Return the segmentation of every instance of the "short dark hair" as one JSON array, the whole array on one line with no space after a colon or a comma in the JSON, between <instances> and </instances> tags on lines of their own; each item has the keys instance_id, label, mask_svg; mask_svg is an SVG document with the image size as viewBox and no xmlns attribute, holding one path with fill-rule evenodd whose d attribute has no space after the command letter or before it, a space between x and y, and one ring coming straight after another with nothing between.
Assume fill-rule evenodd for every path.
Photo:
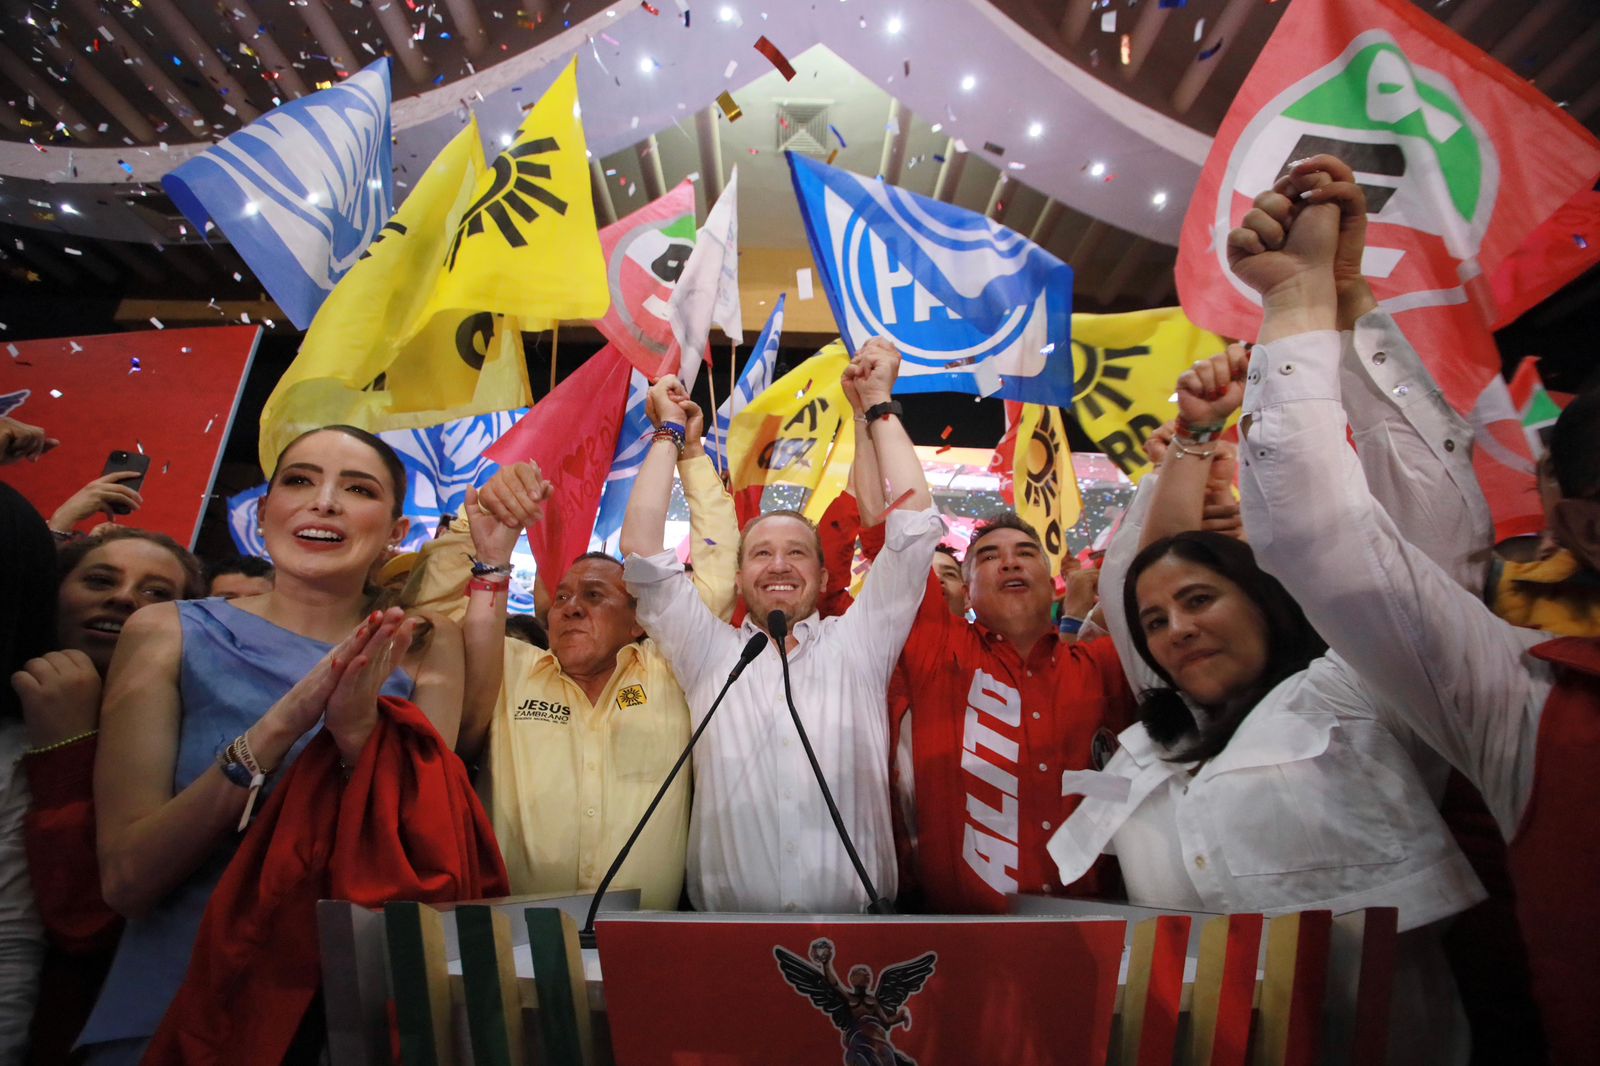
<instances>
[{"instance_id":1,"label":"short dark hair","mask_svg":"<svg viewBox=\"0 0 1600 1066\"><path fill-rule=\"evenodd\" d=\"M602 551L589 551L582 554L573 560L572 565L591 560L609 562L620 567L624 566L623 562L612 554Z\"/></svg>"},{"instance_id":2,"label":"short dark hair","mask_svg":"<svg viewBox=\"0 0 1600 1066\"><path fill-rule=\"evenodd\" d=\"M1044 551L1042 540L1034 527L1012 510L1005 510L995 514L978 525L968 543L963 560L963 576L970 578L971 568L976 562L975 550L978 542L985 536L1002 529L1012 529L1023 533Z\"/></svg>"},{"instance_id":3,"label":"short dark hair","mask_svg":"<svg viewBox=\"0 0 1600 1066\"><path fill-rule=\"evenodd\" d=\"M1200 761L1214 757L1226 747L1236 729L1263 696L1283 680L1303 670L1328 648L1282 583L1259 567L1249 546L1224 534L1190 530L1156 541L1140 552L1131 563L1123 586L1123 605L1130 636L1141 658L1169 686L1139 693L1139 717L1152 739L1172 752L1166 758L1176 762ZM1142 572L1169 555L1204 567L1236 584L1260 609L1266 622L1268 654L1263 672L1244 691L1218 708L1202 729L1181 696L1177 686L1152 655L1139 616L1137 585Z\"/></svg>"},{"instance_id":4,"label":"short dark hair","mask_svg":"<svg viewBox=\"0 0 1600 1066\"><path fill-rule=\"evenodd\" d=\"M57 572L59 580L65 580L83 561L90 553L110 542L126 539L141 539L152 543L170 552L179 562L184 574L181 599L193 599L206 596L207 584L200 562L195 556L170 537L162 533L130 527L116 526L63 544L57 552Z\"/></svg>"},{"instance_id":5,"label":"short dark hair","mask_svg":"<svg viewBox=\"0 0 1600 1066\"><path fill-rule=\"evenodd\" d=\"M1552 428L1549 440L1549 458L1552 472L1563 497L1576 499L1592 497L1600 492L1600 385L1594 385L1579 393L1562 412Z\"/></svg>"},{"instance_id":6,"label":"short dark hair","mask_svg":"<svg viewBox=\"0 0 1600 1066\"><path fill-rule=\"evenodd\" d=\"M205 567L205 576L208 587L218 577L236 573L248 578L273 577L275 572L273 566L268 560L255 556L236 554L210 562Z\"/></svg>"},{"instance_id":7,"label":"short dark hair","mask_svg":"<svg viewBox=\"0 0 1600 1066\"><path fill-rule=\"evenodd\" d=\"M935 546L935 552L944 554L960 563L960 557L955 548L951 545L941 542Z\"/></svg>"},{"instance_id":8,"label":"short dark hair","mask_svg":"<svg viewBox=\"0 0 1600 1066\"><path fill-rule=\"evenodd\" d=\"M395 496L392 511L393 517L398 519L403 514L408 488L408 480L404 463L392 446L374 434L361 428L344 424L333 424L305 431L294 438L280 452L268 479L268 494L271 489L271 484L288 451L305 438L320 432L338 432L364 443L378 454L390 477Z\"/></svg>"},{"instance_id":9,"label":"short dark hair","mask_svg":"<svg viewBox=\"0 0 1600 1066\"><path fill-rule=\"evenodd\" d=\"M751 529L761 522L771 518L784 517L795 519L804 524L811 532L814 540L816 553L819 563L825 566L826 560L821 535L815 524L799 510L785 508L766 511L750 519L742 530L736 554L736 566L742 567L746 541Z\"/></svg>"}]
</instances>

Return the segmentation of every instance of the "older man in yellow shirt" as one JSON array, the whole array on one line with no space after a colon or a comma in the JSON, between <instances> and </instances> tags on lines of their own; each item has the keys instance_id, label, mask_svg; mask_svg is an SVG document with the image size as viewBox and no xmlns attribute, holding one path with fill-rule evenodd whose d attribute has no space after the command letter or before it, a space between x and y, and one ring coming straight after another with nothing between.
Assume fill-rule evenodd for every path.
<instances>
[{"instance_id":1,"label":"older man in yellow shirt","mask_svg":"<svg viewBox=\"0 0 1600 1066\"><path fill-rule=\"evenodd\" d=\"M468 516L428 548L418 599L436 603L447 594L457 601L473 569L462 622L467 649L467 690L458 753L480 765L476 788L489 812L516 894L595 889L691 734L689 710L668 662L638 625L618 560L595 552L574 562L554 590L547 621L552 647L547 651L504 637L509 556L521 529L541 517L541 504L552 490L532 463L505 467L468 502ZM677 471L690 506L694 554L709 564L720 551L731 557L723 565L708 565L697 589L709 609L727 619L735 593L729 575L739 536L734 508L700 442L702 423L697 410L686 431ZM687 773L676 781L614 882L616 888L640 888L645 909L676 909L683 887L691 791Z\"/></svg>"}]
</instances>

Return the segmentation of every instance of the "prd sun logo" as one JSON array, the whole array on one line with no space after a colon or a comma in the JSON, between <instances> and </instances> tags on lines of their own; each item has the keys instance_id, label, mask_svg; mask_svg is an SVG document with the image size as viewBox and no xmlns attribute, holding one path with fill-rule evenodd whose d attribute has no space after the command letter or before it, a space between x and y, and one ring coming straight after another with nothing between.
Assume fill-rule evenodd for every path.
<instances>
[{"instance_id":1,"label":"prd sun logo","mask_svg":"<svg viewBox=\"0 0 1600 1066\"><path fill-rule=\"evenodd\" d=\"M1215 219L1214 248L1220 270L1243 294L1255 298L1227 269L1225 237L1257 191L1271 186L1292 161L1322 152L1339 156L1352 166L1368 200L1369 215L1368 245L1363 265L1380 301L1390 310L1462 302L1466 297L1459 283L1477 275L1476 257L1492 217L1499 187L1498 157L1481 124L1467 108L1457 87L1441 74L1413 63L1389 33L1373 29L1354 38L1338 59L1285 89L1242 131L1229 163Z\"/></svg>"},{"instance_id":2,"label":"prd sun logo","mask_svg":"<svg viewBox=\"0 0 1600 1066\"><path fill-rule=\"evenodd\" d=\"M447 255L446 270L453 270L461 245L466 238L484 233L486 216L492 220L509 246L524 247L527 241L512 214L531 224L541 213L534 205L534 200L558 214L565 215L568 203L537 183L539 179L550 179L550 167L531 158L559 150L555 138L544 137L517 144L495 157L492 168L493 177L491 187L465 211Z\"/></svg>"}]
</instances>

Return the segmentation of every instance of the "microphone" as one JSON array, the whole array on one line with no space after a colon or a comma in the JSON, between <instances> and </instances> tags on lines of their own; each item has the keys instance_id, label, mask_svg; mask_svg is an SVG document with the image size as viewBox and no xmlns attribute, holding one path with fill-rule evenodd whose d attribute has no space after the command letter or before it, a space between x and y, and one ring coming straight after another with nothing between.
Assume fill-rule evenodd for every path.
<instances>
[{"instance_id":1,"label":"microphone","mask_svg":"<svg viewBox=\"0 0 1600 1066\"><path fill-rule=\"evenodd\" d=\"M768 614L767 628L776 646L781 665L785 697L788 709L838 835L866 893L868 901L867 912L874 914L894 914L893 906L881 897L864 866L842 819L793 700L785 638L788 632L787 618L782 610L775 609Z\"/></svg>"},{"instance_id":2,"label":"microphone","mask_svg":"<svg viewBox=\"0 0 1600 1066\"><path fill-rule=\"evenodd\" d=\"M744 646L738 660L706 714L691 736L688 743L602 879L591 900L579 938L581 947L591 948L596 946L594 925L601 900L651 817L665 796L676 776L685 764L712 717L733 684L751 662L762 652L769 642L768 634L757 631Z\"/></svg>"}]
</instances>

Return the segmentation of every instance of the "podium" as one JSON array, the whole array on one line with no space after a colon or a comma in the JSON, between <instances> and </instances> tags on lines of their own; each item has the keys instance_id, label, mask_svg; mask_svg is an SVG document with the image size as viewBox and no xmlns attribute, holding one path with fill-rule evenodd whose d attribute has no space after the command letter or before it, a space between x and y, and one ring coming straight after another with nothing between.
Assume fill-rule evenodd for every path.
<instances>
[{"instance_id":1,"label":"podium","mask_svg":"<svg viewBox=\"0 0 1600 1066\"><path fill-rule=\"evenodd\" d=\"M318 905L332 1066L375 1066L397 1045L405 1066L572 1064L587 1066L767 1066L839 1062L851 1066L966 1064L1285 1066L1384 1062L1396 932L1392 908L1338 915L1316 910L1280 916L1200 914L1039 897L1016 897L1010 916L905 916L708 915L637 912L637 892L608 893L596 925L598 950L580 950L576 934L589 896L527 897L442 907L392 902L380 913L333 901Z\"/></svg>"}]
</instances>

